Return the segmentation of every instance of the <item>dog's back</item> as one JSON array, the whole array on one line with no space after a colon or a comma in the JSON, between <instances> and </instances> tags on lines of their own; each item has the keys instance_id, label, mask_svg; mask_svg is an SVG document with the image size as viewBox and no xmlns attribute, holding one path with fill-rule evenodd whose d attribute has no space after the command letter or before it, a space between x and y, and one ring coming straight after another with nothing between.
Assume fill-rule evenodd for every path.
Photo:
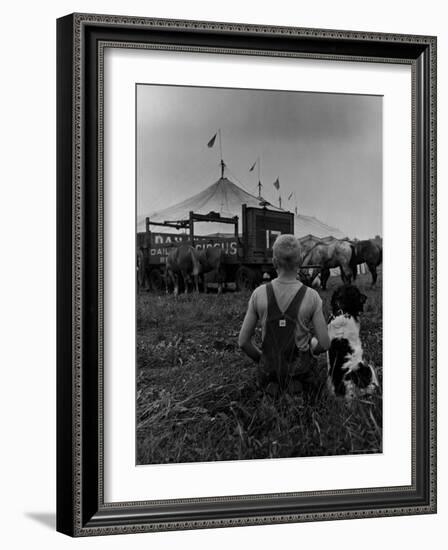
<instances>
[{"instance_id":1,"label":"dog's back","mask_svg":"<svg viewBox=\"0 0 448 550\"><path fill-rule=\"evenodd\" d=\"M360 335L360 326L359 317L366 299L365 295L361 294L358 288L353 285L343 285L334 292L331 302L333 313L329 320L328 329L331 343L328 355L328 385L330 392L339 396L343 396L349 399L355 396L373 392L378 385L378 380L373 366L365 363Z\"/></svg>"}]
</instances>

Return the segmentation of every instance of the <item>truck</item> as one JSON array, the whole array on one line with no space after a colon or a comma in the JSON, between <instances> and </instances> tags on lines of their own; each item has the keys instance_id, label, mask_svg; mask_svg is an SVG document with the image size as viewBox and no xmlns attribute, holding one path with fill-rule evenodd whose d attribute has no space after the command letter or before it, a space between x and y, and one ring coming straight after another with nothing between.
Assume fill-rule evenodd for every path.
<instances>
[{"instance_id":1,"label":"truck","mask_svg":"<svg viewBox=\"0 0 448 550\"><path fill-rule=\"evenodd\" d=\"M272 247L279 234L294 234L294 214L288 211L270 210L268 202L260 207L249 207L245 204L242 205L241 217L224 217L215 211L204 214L189 212L189 219L155 222L146 217L146 231L137 234L137 255L138 287L161 292L166 286L165 269L166 259L171 249L183 242L188 242L198 250L210 246L217 246L222 248L224 252L223 266L226 283L234 283L237 290L251 290L262 283L263 279L274 277L274 270L272 262ZM196 222L211 222L233 226L233 230L228 233L201 235L195 235L195 226ZM173 233L173 228L178 233Z\"/></svg>"}]
</instances>

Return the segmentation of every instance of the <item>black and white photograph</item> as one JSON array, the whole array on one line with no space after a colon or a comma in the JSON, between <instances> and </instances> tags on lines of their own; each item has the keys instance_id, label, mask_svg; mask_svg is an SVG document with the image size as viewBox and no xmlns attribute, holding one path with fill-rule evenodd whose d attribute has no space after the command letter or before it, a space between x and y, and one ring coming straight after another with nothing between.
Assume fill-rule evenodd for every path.
<instances>
[{"instance_id":1,"label":"black and white photograph","mask_svg":"<svg viewBox=\"0 0 448 550\"><path fill-rule=\"evenodd\" d=\"M336 550L360 543L363 550L387 548L396 540L404 550L441 549L448 522L448 477L443 469L448 452L448 400L443 398L448 372L440 363L447 324L448 288L443 277L448 258L437 235L448 235L448 185L436 185L448 177L447 41L445 4L434 0L417 4L379 0L364 10L356 0L309 2L174 1L37 2L6 3L3 56L2 125L4 135L2 223L2 374L2 545L5 549L72 550L77 543L92 550L171 550L271 549L284 545Z\"/></svg>"},{"instance_id":2,"label":"black and white photograph","mask_svg":"<svg viewBox=\"0 0 448 550\"><path fill-rule=\"evenodd\" d=\"M136 407L136 449L137 465L382 453L382 96L275 90L175 86L141 83L136 85Z\"/></svg>"}]
</instances>

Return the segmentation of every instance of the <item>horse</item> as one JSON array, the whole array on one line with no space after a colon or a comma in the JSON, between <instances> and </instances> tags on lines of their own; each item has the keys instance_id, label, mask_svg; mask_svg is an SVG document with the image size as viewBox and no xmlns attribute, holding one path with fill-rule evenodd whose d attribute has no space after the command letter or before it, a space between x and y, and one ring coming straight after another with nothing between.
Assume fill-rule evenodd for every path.
<instances>
[{"instance_id":1,"label":"horse","mask_svg":"<svg viewBox=\"0 0 448 550\"><path fill-rule=\"evenodd\" d=\"M371 239L367 240L356 241L353 243L354 251L352 258L353 279L356 280L357 270L357 265L364 263L366 263L369 270L372 276L372 282L371 286L374 287L377 280L377 268L382 262L382 248L380 244Z\"/></svg>"},{"instance_id":2,"label":"horse","mask_svg":"<svg viewBox=\"0 0 448 550\"><path fill-rule=\"evenodd\" d=\"M223 260L224 256L224 250L219 246L209 245L203 249L194 251L196 252L196 256L200 266L200 273L203 280L204 292L207 292L207 284L203 276L208 273L215 273L218 285L218 294L222 293L224 278Z\"/></svg>"},{"instance_id":3,"label":"horse","mask_svg":"<svg viewBox=\"0 0 448 550\"><path fill-rule=\"evenodd\" d=\"M166 260L166 291L168 294L168 282L171 281L174 286L174 294L176 297L179 293L179 276L182 277L184 285L184 293L188 293L188 286L192 275L196 292L199 292L199 274L201 271L201 266L198 259L196 249L188 243L183 243L173 248L169 253Z\"/></svg>"},{"instance_id":4,"label":"horse","mask_svg":"<svg viewBox=\"0 0 448 550\"><path fill-rule=\"evenodd\" d=\"M353 277L353 268L351 262L354 251L352 245L347 241L342 241L336 240L329 243L319 242L306 252L301 263L301 268L305 268L308 266L313 266L310 274L300 273L300 277L307 285L311 286L316 277L320 272L322 289L325 291L331 268L339 267L341 272L341 278L344 283L350 283Z\"/></svg>"},{"instance_id":5,"label":"horse","mask_svg":"<svg viewBox=\"0 0 448 550\"><path fill-rule=\"evenodd\" d=\"M177 297L179 293L179 275L182 277L184 286L184 293L188 292L189 283L193 280L193 284L196 292L199 292L199 278L204 279L204 275L212 272L216 273L218 281L218 294L221 294L224 280L223 263L223 259L224 253L221 247L214 246L210 245L200 251L187 243L182 243L172 249L168 255L166 263L166 273L167 283L170 279L174 286L174 293ZM207 286L204 280L204 291L207 292Z\"/></svg>"},{"instance_id":6,"label":"horse","mask_svg":"<svg viewBox=\"0 0 448 550\"><path fill-rule=\"evenodd\" d=\"M147 270L147 260L148 250L141 246L137 250L136 262L137 282L137 291L139 292L144 289L149 289L149 284Z\"/></svg>"}]
</instances>

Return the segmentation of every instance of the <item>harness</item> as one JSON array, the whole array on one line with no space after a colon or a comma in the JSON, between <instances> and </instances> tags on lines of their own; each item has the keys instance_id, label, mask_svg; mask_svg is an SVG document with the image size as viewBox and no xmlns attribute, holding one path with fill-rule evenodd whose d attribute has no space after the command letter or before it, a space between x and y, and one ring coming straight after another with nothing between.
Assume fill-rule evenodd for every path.
<instances>
[{"instance_id":1,"label":"harness","mask_svg":"<svg viewBox=\"0 0 448 550\"><path fill-rule=\"evenodd\" d=\"M304 284L297 292L284 313L281 311L276 300L273 288L272 283L266 284L267 298L267 314L264 338L262 344L262 361L264 370L268 372L275 373L278 380L281 383L286 381L287 377L292 375L296 367L295 363L299 354L296 344L295 334L299 310L306 293L307 288Z\"/></svg>"}]
</instances>

